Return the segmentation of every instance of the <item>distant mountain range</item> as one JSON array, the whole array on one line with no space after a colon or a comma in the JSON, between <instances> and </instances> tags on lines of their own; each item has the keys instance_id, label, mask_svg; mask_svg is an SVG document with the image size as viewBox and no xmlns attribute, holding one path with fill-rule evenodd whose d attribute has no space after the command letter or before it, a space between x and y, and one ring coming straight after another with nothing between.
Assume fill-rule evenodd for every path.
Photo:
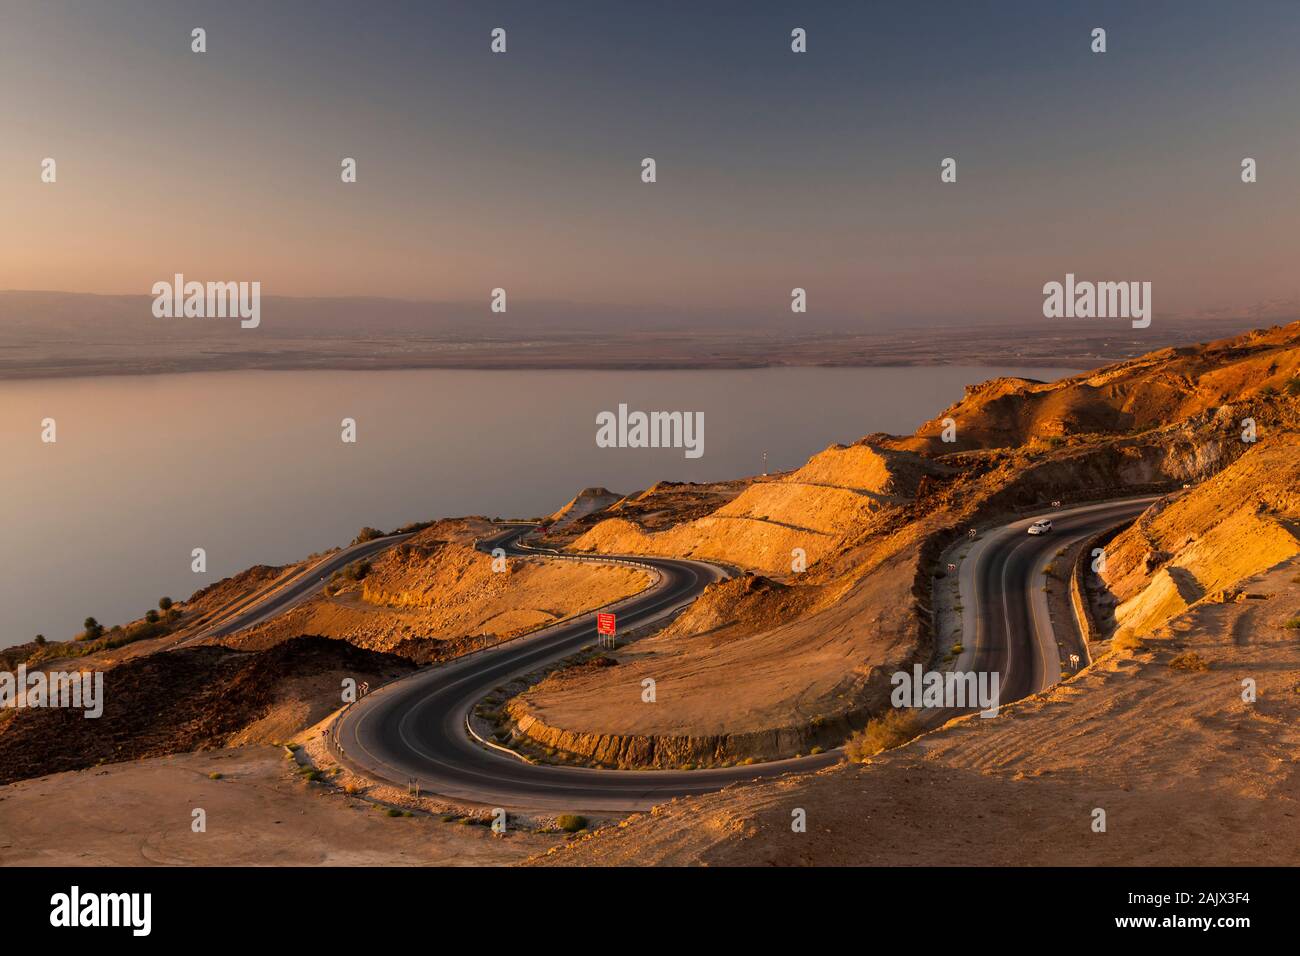
<instances>
[{"instance_id":1,"label":"distant mountain range","mask_svg":"<svg viewBox=\"0 0 1300 956\"><path fill-rule=\"evenodd\" d=\"M1261 324L1258 309L1240 314L1155 319L1150 329L1132 329L1127 321L1033 319L999 324L960 321L893 323L779 312L753 313L511 300L506 314L490 312L487 296L478 304L371 298L299 298L263 295L260 326L243 330L236 319L154 318L151 295L110 295L33 291L0 291L0 379L243 369L520 368L734 368L780 366L880 366L953 365L1089 368L1160 348L1229 335Z\"/></svg>"}]
</instances>

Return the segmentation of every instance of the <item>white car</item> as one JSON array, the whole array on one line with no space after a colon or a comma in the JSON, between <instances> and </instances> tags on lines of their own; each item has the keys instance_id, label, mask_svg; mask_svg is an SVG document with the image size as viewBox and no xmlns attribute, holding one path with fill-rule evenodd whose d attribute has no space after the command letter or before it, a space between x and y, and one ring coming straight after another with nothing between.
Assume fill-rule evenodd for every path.
<instances>
[{"instance_id":1,"label":"white car","mask_svg":"<svg viewBox=\"0 0 1300 956\"><path fill-rule=\"evenodd\" d=\"M1042 535L1052 532L1052 522L1048 519L1039 519L1031 524L1028 529L1028 534L1033 535Z\"/></svg>"}]
</instances>

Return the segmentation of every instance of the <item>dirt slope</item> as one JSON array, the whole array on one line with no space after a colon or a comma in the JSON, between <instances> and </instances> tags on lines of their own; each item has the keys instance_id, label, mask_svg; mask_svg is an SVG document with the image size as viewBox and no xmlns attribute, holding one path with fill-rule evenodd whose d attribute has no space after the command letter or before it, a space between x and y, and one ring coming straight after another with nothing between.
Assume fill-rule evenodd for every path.
<instances>
[{"instance_id":1,"label":"dirt slope","mask_svg":"<svg viewBox=\"0 0 1300 956\"><path fill-rule=\"evenodd\" d=\"M1124 532L1107 548L1107 569L1103 577L1121 603L1116 612L1116 625L1141 636L1195 603L1300 553L1300 434L1282 434L1252 447L1230 466Z\"/></svg>"},{"instance_id":2,"label":"dirt slope","mask_svg":"<svg viewBox=\"0 0 1300 956\"><path fill-rule=\"evenodd\" d=\"M1014 447L1038 440L1077 435L1134 433L1164 426L1211 410L1227 402L1247 400L1270 390L1279 390L1300 373L1300 324L1295 323L1204 344L1165 349L1048 385L1020 379L998 379L968 387L966 397L917 430L917 435L900 446L939 453L973 448ZM956 424L956 443L941 441L946 418Z\"/></svg>"},{"instance_id":3,"label":"dirt slope","mask_svg":"<svg viewBox=\"0 0 1300 956\"><path fill-rule=\"evenodd\" d=\"M909 502L923 476L944 473L943 466L919 455L859 443L852 446L834 445L810 459L802 468L787 474L750 483L736 497L705 516L676 524L664 531L648 532L631 520L615 518L601 522L573 543L573 550L710 558L770 574L790 574L794 549L802 549L810 566L872 526L880 512Z\"/></svg>"},{"instance_id":4,"label":"dirt slope","mask_svg":"<svg viewBox=\"0 0 1300 956\"><path fill-rule=\"evenodd\" d=\"M821 773L731 787L710 796L676 800L618 827L611 827L531 861L543 865L1300 865L1300 632L1284 625L1300 618L1300 560L1245 581L1248 590L1267 598L1201 605L1176 619L1135 656L1115 654L1050 692L1005 708L997 719L966 718L861 765L841 765ZM1170 666L1190 650L1209 663L1205 672ZM791 832L792 812L806 812L807 833ZM1242 700L1245 678L1256 681L1256 702ZM1094 810L1106 812L1106 832L1093 832Z\"/></svg>"},{"instance_id":5,"label":"dirt slope","mask_svg":"<svg viewBox=\"0 0 1300 956\"><path fill-rule=\"evenodd\" d=\"M325 593L266 623L223 641L228 646L259 649L303 632L341 638L372 650L402 653L422 661L449 657L491 642L510 637L620 599L647 587L651 579L642 571L619 566L564 563L510 558L501 572L494 571L492 556L475 550L474 539L495 530L484 521L439 521L407 542L377 557L360 580L340 579Z\"/></svg>"},{"instance_id":6,"label":"dirt slope","mask_svg":"<svg viewBox=\"0 0 1300 956\"><path fill-rule=\"evenodd\" d=\"M108 669L104 676L103 715L88 719L77 709L22 709L0 718L0 783L99 764L223 746L241 733L243 742L268 739L246 730L281 707L277 722L284 739L342 704L342 678L376 683L410 672L412 665L402 658L361 650L344 642L318 637L300 637L259 653L242 653L219 647L192 647L129 659ZM292 728L283 725L300 701L302 725Z\"/></svg>"}]
</instances>

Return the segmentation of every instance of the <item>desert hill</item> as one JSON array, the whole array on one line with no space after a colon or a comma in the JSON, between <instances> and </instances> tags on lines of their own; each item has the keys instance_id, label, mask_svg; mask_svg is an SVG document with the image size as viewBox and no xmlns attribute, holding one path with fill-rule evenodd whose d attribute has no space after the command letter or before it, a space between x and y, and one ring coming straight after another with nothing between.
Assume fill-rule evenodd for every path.
<instances>
[{"instance_id":1,"label":"desert hill","mask_svg":"<svg viewBox=\"0 0 1300 956\"><path fill-rule=\"evenodd\" d=\"M750 481L739 494L706 515L657 531L647 531L632 519L615 517L597 524L571 544L575 551L616 552L712 559L766 573L789 574L796 549L801 549L809 566L873 526L882 512L907 505L915 494L922 477L949 473L942 464L918 454L859 443L851 446L833 445L809 460L802 468L788 474Z\"/></svg>"},{"instance_id":2,"label":"desert hill","mask_svg":"<svg viewBox=\"0 0 1300 956\"><path fill-rule=\"evenodd\" d=\"M900 447L941 453L972 448L1015 447L1038 441L1094 434L1131 434L1181 421L1231 402L1239 402L1281 390L1300 373L1300 324L1292 324L1199 345L1169 348L1054 383L1003 378L968 387L965 397L917 430L916 437L899 442ZM946 418L956 423L956 442L941 441Z\"/></svg>"},{"instance_id":3,"label":"desert hill","mask_svg":"<svg viewBox=\"0 0 1300 956\"><path fill-rule=\"evenodd\" d=\"M581 518L604 510L628 496L616 494L602 487L585 488L561 508L547 518L553 530L562 530Z\"/></svg>"},{"instance_id":4,"label":"desert hill","mask_svg":"<svg viewBox=\"0 0 1300 956\"><path fill-rule=\"evenodd\" d=\"M648 586L651 579L642 571L620 566L595 566L512 557L502 572L493 571L492 557L475 549L474 540L499 530L480 518L436 521L406 541L334 580L322 594L261 625L222 640L224 645L246 649L263 648L304 633L336 637L371 650L400 653L419 661L445 659L626 597Z\"/></svg>"},{"instance_id":5,"label":"desert hill","mask_svg":"<svg viewBox=\"0 0 1300 956\"><path fill-rule=\"evenodd\" d=\"M1300 324L1195 347L1169 349L1053 385L1005 379L974 388L951 411L966 423L962 442L875 435L849 446L832 446L792 473L748 480L738 494L705 515L658 513L653 531L630 518L590 516L596 522L570 545L575 550L711 558L762 574L741 584L715 585L670 627L617 652L619 667L594 670L520 694L507 708L518 730L546 746L601 764L713 765L792 754L837 743L882 706L885 675L931 654L930 584L939 552L967 527L1060 500L1070 503L1149 492L1188 493L1165 504L1166 519L1149 516L1114 543L1110 570L1116 593L1094 596L1119 604L1122 618L1148 631L1165 623L1209 590L1224 589L1295 554L1294 489ZM626 689L653 675L670 706L646 707ZM1179 535L1196 534L1200 544L1177 561L1149 562L1148 552L1174 553L1190 544ZM1257 423L1257 441L1242 440L1244 419ZM806 570L791 560L798 548L807 554Z\"/></svg>"},{"instance_id":6,"label":"desert hill","mask_svg":"<svg viewBox=\"0 0 1300 956\"><path fill-rule=\"evenodd\" d=\"M1146 514L1107 547L1107 569L1102 575L1115 598L1122 602L1115 611L1116 625L1141 637L1201 600L1216 600L1243 579L1266 570L1300 553L1300 434L1286 433L1257 443L1225 469L1163 507Z\"/></svg>"}]
</instances>

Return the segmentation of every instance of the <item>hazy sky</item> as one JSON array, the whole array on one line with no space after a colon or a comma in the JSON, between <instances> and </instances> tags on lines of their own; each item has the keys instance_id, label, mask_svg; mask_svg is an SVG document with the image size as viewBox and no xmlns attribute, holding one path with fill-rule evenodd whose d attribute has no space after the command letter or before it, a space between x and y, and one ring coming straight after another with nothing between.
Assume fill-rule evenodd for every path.
<instances>
[{"instance_id":1,"label":"hazy sky","mask_svg":"<svg viewBox=\"0 0 1300 956\"><path fill-rule=\"evenodd\" d=\"M1042 284L1072 271L1084 278L1152 280L1157 313L1231 309L1300 300L1295 256L1300 215L1300 3L1274 2L633 3L123 2L0 0L0 288L138 293L178 271L197 279L261 280L265 294L389 296L478 301L499 285L518 298L699 308L786 309L792 285L808 288L812 313L879 319L1041 316ZM359 183L340 183L340 159L357 158ZM1240 182L1242 157L1258 159L1260 182ZM791 28L808 30L808 54L790 53ZM1092 27L1108 29L1108 53L1089 51ZM957 158L958 183L940 183L940 160ZM508 53L489 52L489 31L508 30ZM657 159L658 183L640 183L640 160ZM58 183L40 183L42 158L57 159ZM208 52L190 52L190 30L206 28Z\"/></svg>"}]
</instances>

